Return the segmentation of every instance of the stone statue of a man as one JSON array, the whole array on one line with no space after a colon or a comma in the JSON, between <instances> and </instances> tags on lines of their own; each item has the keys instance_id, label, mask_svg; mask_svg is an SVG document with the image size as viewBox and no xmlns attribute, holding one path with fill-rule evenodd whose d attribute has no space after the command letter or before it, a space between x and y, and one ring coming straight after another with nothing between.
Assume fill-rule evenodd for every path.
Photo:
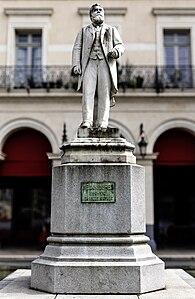
<instances>
[{"instance_id":1,"label":"stone statue of a man","mask_svg":"<svg viewBox=\"0 0 195 299\"><path fill-rule=\"evenodd\" d=\"M83 98L82 101L82 107L83 121L81 125L82 128L92 128L97 127L101 130L106 130L108 124L110 105L111 107L114 100L114 96L117 91L117 78L116 59L122 55L124 51L124 45L116 28L108 25L104 24L104 10L102 6L97 3L90 8L90 18L92 23L82 28L78 34L73 48L72 63L72 71L74 75L79 75L78 90L80 90L82 85ZM94 119L94 102L95 94L97 94L96 124L93 123Z\"/></svg>"}]
</instances>

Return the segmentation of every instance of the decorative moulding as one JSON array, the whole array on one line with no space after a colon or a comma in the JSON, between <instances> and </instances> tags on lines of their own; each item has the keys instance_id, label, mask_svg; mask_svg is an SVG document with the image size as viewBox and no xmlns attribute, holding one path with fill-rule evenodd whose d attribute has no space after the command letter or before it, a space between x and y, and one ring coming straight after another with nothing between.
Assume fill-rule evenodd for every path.
<instances>
[{"instance_id":1,"label":"decorative moulding","mask_svg":"<svg viewBox=\"0 0 195 299\"><path fill-rule=\"evenodd\" d=\"M55 11L51 8L5 8L4 10L4 14L8 16L41 16L51 16L53 13Z\"/></svg>"},{"instance_id":2,"label":"decorative moulding","mask_svg":"<svg viewBox=\"0 0 195 299\"><path fill-rule=\"evenodd\" d=\"M123 7L118 7L113 8L104 8L105 14L106 15L125 15L127 11L127 8ZM78 14L81 15L88 15L89 13L89 8L78 8Z\"/></svg>"},{"instance_id":3,"label":"decorative moulding","mask_svg":"<svg viewBox=\"0 0 195 299\"><path fill-rule=\"evenodd\" d=\"M159 16L161 15L168 16L166 15L184 16L188 15L190 16L195 15L195 8L153 8L152 10L152 14L155 15Z\"/></svg>"},{"instance_id":4,"label":"decorative moulding","mask_svg":"<svg viewBox=\"0 0 195 299\"><path fill-rule=\"evenodd\" d=\"M61 160L62 153L61 152L59 153L47 153L48 159L51 160Z\"/></svg>"}]
</instances>

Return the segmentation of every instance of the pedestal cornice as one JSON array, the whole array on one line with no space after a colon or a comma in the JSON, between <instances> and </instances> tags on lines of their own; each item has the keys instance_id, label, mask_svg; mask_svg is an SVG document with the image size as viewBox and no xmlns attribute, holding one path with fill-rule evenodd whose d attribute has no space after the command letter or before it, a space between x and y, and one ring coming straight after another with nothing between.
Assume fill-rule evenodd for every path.
<instances>
[{"instance_id":1,"label":"pedestal cornice","mask_svg":"<svg viewBox=\"0 0 195 299\"><path fill-rule=\"evenodd\" d=\"M63 164L70 163L129 163L136 164L136 158L133 154L135 147L134 145L128 142L124 138L120 138L118 129L114 128L108 128L105 132L101 131L86 129L79 129L77 138L71 142L63 144L61 148L63 152L61 163Z\"/></svg>"}]
</instances>

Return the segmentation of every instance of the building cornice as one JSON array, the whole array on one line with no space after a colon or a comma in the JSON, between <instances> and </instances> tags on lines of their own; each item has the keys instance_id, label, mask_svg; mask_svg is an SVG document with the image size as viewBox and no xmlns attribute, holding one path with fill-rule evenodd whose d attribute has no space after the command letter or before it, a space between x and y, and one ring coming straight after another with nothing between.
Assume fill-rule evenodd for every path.
<instances>
[{"instance_id":1,"label":"building cornice","mask_svg":"<svg viewBox=\"0 0 195 299\"><path fill-rule=\"evenodd\" d=\"M127 8L125 7L115 7L113 8L104 8L105 15L125 15L127 11ZM89 8L88 8L82 7L84 8L78 8L78 14L82 16L87 15L89 15Z\"/></svg>"},{"instance_id":2,"label":"building cornice","mask_svg":"<svg viewBox=\"0 0 195 299\"><path fill-rule=\"evenodd\" d=\"M152 10L152 14L158 16L189 16L195 15L195 9L194 7L192 8L153 8Z\"/></svg>"},{"instance_id":3,"label":"building cornice","mask_svg":"<svg viewBox=\"0 0 195 299\"><path fill-rule=\"evenodd\" d=\"M4 14L7 16L50 16L52 15L54 11L53 8L5 8L4 10Z\"/></svg>"}]
</instances>

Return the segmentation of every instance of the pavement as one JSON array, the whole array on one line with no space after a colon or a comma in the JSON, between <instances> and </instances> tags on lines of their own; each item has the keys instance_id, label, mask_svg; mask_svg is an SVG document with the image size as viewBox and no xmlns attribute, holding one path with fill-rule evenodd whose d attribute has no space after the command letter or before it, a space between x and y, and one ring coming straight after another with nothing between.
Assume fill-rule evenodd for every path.
<instances>
[{"instance_id":1,"label":"pavement","mask_svg":"<svg viewBox=\"0 0 195 299\"><path fill-rule=\"evenodd\" d=\"M30 279L31 271L24 269L20 269L7 276L4 280L0 281L0 299L7 299L195 299L195 279L188 274L184 271L180 269L171 269L165 270L166 274L166 288L162 290L144 294L140 295L122 295L118 294L108 295L86 295L56 294L50 294L43 292L37 291L30 288Z\"/></svg>"}]
</instances>

